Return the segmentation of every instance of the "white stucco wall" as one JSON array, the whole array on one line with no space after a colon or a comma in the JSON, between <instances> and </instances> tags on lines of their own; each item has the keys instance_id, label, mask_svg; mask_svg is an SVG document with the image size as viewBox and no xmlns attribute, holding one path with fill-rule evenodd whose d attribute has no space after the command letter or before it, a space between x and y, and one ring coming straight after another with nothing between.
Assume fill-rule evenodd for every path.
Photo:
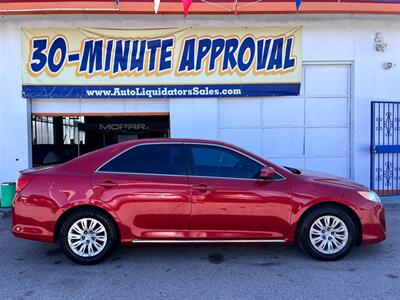
<instances>
[{"instance_id":1,"label":"white stucco wall","mask_svg":"<svg viewBox=\"0 0 400 300\"><path fill-rule=\"evenodd\" d=\"M21 53L20 27L95 27L128 28L193 27L200 26L303 26L303 61L308 62L349 62L352 68L351 121L352 136L351 141L351 177L357 181L369 185L370 100L383 100L400 101L400 18L396 16L304 15L278 15L224 16L189 16L186 20L181 16L99 15L59 15L55 16L39 15L37 16L18 16L0 17L0 176L0 181L16 180L19 170L29 167L29 112L32 104L21 97ZM115 113L119 110L144 111L154 110L158 111L169 110L171 114L171 133L173 137L218 138L218 99L176 99L164 102L148 104L147 100L126 101L122 104L102 106L85 104L85 100L70 100L63 103L54 104L47 100L33 105L32 109L56 112L60 107L70 112L82 111L93 112L109 110ZM377 52L374 48L375 32L381 32L388 46L385 52ZM390 70L383 70L383 62L392 62L398 65Z\"/></svg>"}]
</instances>

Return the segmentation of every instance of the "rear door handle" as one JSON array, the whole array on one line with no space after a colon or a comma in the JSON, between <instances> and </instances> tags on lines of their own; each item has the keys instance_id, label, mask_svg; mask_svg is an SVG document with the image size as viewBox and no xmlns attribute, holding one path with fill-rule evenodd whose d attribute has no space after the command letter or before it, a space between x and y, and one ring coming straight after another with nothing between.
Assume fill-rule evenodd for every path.
<instances>
[{"instance_id":1,"label":"rear door handle","mask_svg":"<svg viewBox=\"0 0 400 300\"><path fill-rule=\"evenodd\" d=\"M211 186L210 188L207 184L200 184L198 185L193 185L192 188L193 189L203 193L211 190Z\"/></svg>"},{"instance_id":2,"label":"rear door handle","mask_svg":"<svg viewBox=\"0 0 400 300\"><path fill-rule=\"evenodd\" d=\"M106 180L106 181L100 183L97 185L101 186L105 188L109 188L116 187L118 184L117 183L110 180Z\"/></svg>"}]
</instances>

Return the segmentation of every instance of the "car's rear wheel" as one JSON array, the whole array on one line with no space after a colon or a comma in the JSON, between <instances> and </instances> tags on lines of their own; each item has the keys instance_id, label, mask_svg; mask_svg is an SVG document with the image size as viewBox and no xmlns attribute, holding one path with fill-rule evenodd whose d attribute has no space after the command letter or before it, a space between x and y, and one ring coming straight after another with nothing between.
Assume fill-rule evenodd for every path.
<instances>
[{"instance_id":1,"label":"car's rear wheel","mask_svg":"<svg viewBox=\"0 0 400 300\"><path fill-rule=\"evenodd\" d=\"M329 260L336 260L344 257L351 251L354 245L356 237L356 227L354 222L350 215L344 210L338 207L329 205L320 207L308 213L302 221L299 228L297 240L302 249L316 259L328 261Z\"/></svg>"},{"instance_id":2,"label":"car's rear wheel","mask_svg":"<svg viewBox=\"0 0 400 300\"><path fill-rule=\"evenodd\" d=\"M66 256L76 263L83 264L95 264L100 262L109 256L116 244L117 240L117 232L113 223L110 218L102 213L92 209L83 209L73 213L66 218L60 229L60 244Z\"/></svg>"}]
</instances>

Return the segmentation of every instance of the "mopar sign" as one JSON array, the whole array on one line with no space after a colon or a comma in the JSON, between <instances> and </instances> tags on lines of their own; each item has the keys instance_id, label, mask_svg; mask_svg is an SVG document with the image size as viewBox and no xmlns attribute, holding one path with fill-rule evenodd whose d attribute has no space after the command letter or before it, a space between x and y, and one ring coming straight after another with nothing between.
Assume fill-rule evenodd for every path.
<instances>
[{"instance_id":1,"label":"mopar sign","mask_svg":"<svg viewBox=\"0 0 400 300\"><path fill-rule=\"evenodd\" d=\"M146 130L150 129L144 124L99 124L99 130L102 131L117 131L126 130L131 131Z\"/></svg>"},{"instance_id":2,"label":"mopar sign","mask_svg":"<svg viewBox=\"0 0 400 300\"><path fill-rule=\"evenodd\" d=\"M165 130L165 124L159 122L133 121L129 121L128 118L119 117L111 122L97 121L93 123L78 123L78 130L88 132L112 132L116 131L121 132L133 132L156 131L160 131Z\"/></svg>"}]
</instances>

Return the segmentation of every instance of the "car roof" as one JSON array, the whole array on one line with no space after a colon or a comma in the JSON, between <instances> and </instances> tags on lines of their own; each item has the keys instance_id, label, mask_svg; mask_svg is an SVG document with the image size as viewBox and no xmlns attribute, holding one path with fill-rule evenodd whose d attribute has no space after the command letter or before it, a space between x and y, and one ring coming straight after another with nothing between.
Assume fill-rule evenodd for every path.
<instances>
[{"instance_id":1,"label":"car roof","mask_svg":"<svg viewBox=\"0 0 400 300\"><path fill-rule=\"evenodd\" d=\"M118 144L122 145L131 146L142 144L163 143L199 143L208 144L223 145L227 146L234 147L236 148L237 146L219 141L202 139L184 138L147 138L145 139L141 139L126 141Z\"/></svg>"},{"instance_id":2,"label":"car roof","mask_svg":"<svg viewBox=\"0 0 400 300\"><path fill-rule=\"evenodd\" d=\"M124 151L136 145L154 144L155 143L159 144L166 143L164 144L173 143L191 143L226 146L227 147L238 151L266 165L270 165L276 168L282 175L287 172L280 167L275 165L261 157L251 152L237 146L219 141L202 139L184 138L152 138L150 139L142 139L127 141L115 144L90 152L58 166L57 170L63 170L71 172L79 173L96 170L100 165Z\"/></svg>"},{"instance_id":3,"label":"car roof","mask_svg":"<svg viewBox=\"0 0 400 300\"><path fill-rule=\"evenodd\" d=\"M151 144L158 143L156 144L169 143L198 143L218 145L231 147L236 148L235 146L220 142L216 141L200 139L178 138L153 138L149 139L140 139L127 141L111 145L88 153L78 157L63 164L59 166L59 169L73 169L77 171L77 172L89 169L96 169L98 165L111 158L117 154L130 148L137 145Z\"/></svg>"},{"instance_id":4,"label":"car roof","mask_svg":"<svg viewBox=\"0 0 400 300\"><path fill-rule=\"evenodd\" d=\"M150 143L158 142L157 143L164 143L176 142L180 143L189 142L201 143L226 144L224 143L219 141L202 139L186 138L144 138L146 139L129 140L131 141L122 142L127 144L129 143L133 144Z\"/></svg>"}]
</instances>

